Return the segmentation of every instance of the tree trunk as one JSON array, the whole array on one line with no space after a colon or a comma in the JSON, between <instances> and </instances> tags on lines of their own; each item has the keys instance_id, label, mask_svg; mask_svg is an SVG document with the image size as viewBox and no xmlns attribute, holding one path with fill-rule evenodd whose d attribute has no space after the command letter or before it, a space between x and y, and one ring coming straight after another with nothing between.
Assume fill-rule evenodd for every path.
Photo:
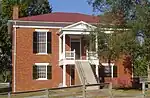
<instances>
[{"instance_id":1,"label":"tree trunk","mask_svg":"<svg viewBox=\"0 0 150 98\"><path fill-rule=\"evenodd\" d=\"M112 82L111 73L111 60L109 56L108 60L108 64L110 73L110 82Z\"/></svg>"},{"instance_id":2,"label":"tree trunk","mask_svg":"<svg viewBox=\"0 0 150 98\"><path fill-rule=\"evenodd\" d=\"M6 83L8 78L6 77L8 77L6 71L2 72L3 77L2 75L3 79L3 82Z\"/></svg>"},{"instance_id":3,"label":"tree trunk","mask_svg":"<svg viewBox=\"0 0 150 98\"><path fill-rule=\"evenodd\" d=\"M148 81L150 81L150 65L148 65L148 67L147 67L147 72L148 72ZM148 84L148 88L150 88L150 84ZM150 63L149 63L150 64Z\"/></svg>"}]
</instances>

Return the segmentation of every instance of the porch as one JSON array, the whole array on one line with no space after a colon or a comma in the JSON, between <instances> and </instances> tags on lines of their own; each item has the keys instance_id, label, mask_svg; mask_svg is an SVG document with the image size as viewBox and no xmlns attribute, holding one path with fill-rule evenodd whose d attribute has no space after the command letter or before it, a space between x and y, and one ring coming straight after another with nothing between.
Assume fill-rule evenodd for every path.
<instances>
[{"instance_id":1,"label":"porch","mask_svg":"<svg viewBox=\"0 0 150 98\"><path fill-rule=\"evenodd\" d=\"M87 78L93 77L95 78L98 77L98 69L99 61L97 51L98 48L97 39L92 44L94 45L94 49L92 50L90 50L87 46L88 41L89 41L88 37L90 33L91 32L92 32L95 27L87 23L81 21L81 22L76 23L72 25L62 28L59 32L59 66L62 67L63 71L62 73L63 77L62 82L63 86L68 86L65 84L68 84L66 80L67 79L66 74L69 74L70 76L70 81L75 79L76 76L72 76L75 78L73 79L71 75L74 73L75 74L77 73L74 71L72 71L73 73L67 73L67 68L73 66L78 71L78 75L82 75L79 73L84 72L86 72L87 76ZM97 76L95 77L95 76L90 65L95 67L95 72ZM90 76L87 74L92 74L92 76ZM78 61L81 64L77 64ZM70 83L72 86L71 82ZM74 68L73 70L75 70Z\"/></svg>"},{"instance_id":2,"label":"porch","mask_svg":"<svg viewBox=\"0 0 150 98\"><path fill-rule=\"evenodd\" d=\"M97 51L98 50L97 37L94 43L90 43L91 44L94 46L93 49L89 49L89 47L87 45L89 42L89 39L88 39L90 32L92 32L95 27L91 25L81 21L81 22L76 23L72 25L65 27L64 28L60 30L59 35L60 33L59 38L59 66L66 65L73 65L75 64L75 60L84 60L88 61L87 60L93 65L99 65L99 61Z\"/></svg>"}]
</instances>

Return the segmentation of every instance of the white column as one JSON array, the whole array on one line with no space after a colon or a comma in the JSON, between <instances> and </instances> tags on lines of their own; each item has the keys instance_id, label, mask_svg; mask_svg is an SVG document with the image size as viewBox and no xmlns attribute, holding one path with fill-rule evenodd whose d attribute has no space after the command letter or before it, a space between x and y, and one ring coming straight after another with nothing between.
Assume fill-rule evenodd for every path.
<instances>
[{"instance_id":1,"label":"white column","mask_svg":"<svg viewBox=\"0 0 150 98\"><path fill-rule=\"evenodd\" d=\"M63 65L63 87L66 87L66 65Z\"/></svg>"},{"instance_id":2,"label":"white column","mask_svg":"<svg viewBox=\"0 0 150 98\"><path fill-rule=\"evenodd\" d=\"M65 59L65 42L66 44L65 39L65 34L63 34L63 59Z\"/></svg>"},{"instance_id":3,"label":"white column","mask_svg":"<svg viewBox=\"0 0 150 98\"><path fill-rule=\"evenodd\" d=\"M99 71L98 66L100 65L95 65L96 67L96 75L99 83Z\"/></svg>"},{"instance_id":4,"label":"white column","mask_svg":"<svg viewBox=\"0 0 150 98\"><path fill-rule=\"evenodd\" d=\"M111 64L111 77L113 80L113 66L115 65Z\"/></svg>"},{"instance_id":5,"label":"white column","mask_svg":"<svg viewBox=\"0 0 150 98\"><path fill-rule=\"evenodd\" d=\"M96 42L95 40L96 44L95 42L96 46L95 44L96 51L97 53L98 49L98 42L97 33L96 35Z\"/></svg>"}]
</instances>

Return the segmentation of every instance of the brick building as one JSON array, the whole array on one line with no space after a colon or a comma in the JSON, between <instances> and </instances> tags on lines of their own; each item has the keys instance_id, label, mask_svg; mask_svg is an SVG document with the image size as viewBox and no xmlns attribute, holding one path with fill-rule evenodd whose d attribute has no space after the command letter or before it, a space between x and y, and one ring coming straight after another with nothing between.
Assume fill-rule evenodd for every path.
<instances>
[{"instance_id":1,"label":"brick building","mask_svg":"<svg viewBox=\"0 0 150 98\"><path fill-rule=\"evenodd\" d=\"M87 49L88 36L90 32L96 28L96 24L100 21L99 17L88 15L77 13L73 13L55 12L51 13L42 15L32 16L22 18L18 18L18 13L13 13L14 20L10 20L9 23L10 23L9 28L11 27L13 28L11 32L13 41L12 54L13 75L12 82L12 88L13 92L28 91L55 87L77 85L82 84L85 76L85 82L91 84L101 82L108 82L110 78L115 78L124 76L131 77L131 68L129 64L128 69L124 64L124 60L119 58L118 62L111 63L111 73L110 71L107 62L102 62L100 63L96 52L98 47L96 40L95 43L95 51L91 51ZM102 65L104 66L102 71Z\"/></svg>"}]
</instances>

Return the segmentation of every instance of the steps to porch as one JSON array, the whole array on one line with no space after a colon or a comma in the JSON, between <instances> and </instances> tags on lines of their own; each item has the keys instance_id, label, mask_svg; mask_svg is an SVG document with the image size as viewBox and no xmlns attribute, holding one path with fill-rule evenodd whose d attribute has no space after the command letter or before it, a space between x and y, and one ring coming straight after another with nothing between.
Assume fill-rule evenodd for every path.
<instances>
[{"instance_id":1,"label":"steps to porch","mask_svg":"<svg viewBox=\"0 0 150 98\"><path fill-rule=\"evenodd\" d=\"M88 84L97 84L98 82L96 79L96 75L94 75L94 73L90 64L89 61L76 60L75 63L76 69L78 73L79 78L82 84L85 84L83 83ZM100 87L96 86L94 87L89 87L86 89L92 90L93 89L97 89Z\"/></svg>"}]
</instances>

